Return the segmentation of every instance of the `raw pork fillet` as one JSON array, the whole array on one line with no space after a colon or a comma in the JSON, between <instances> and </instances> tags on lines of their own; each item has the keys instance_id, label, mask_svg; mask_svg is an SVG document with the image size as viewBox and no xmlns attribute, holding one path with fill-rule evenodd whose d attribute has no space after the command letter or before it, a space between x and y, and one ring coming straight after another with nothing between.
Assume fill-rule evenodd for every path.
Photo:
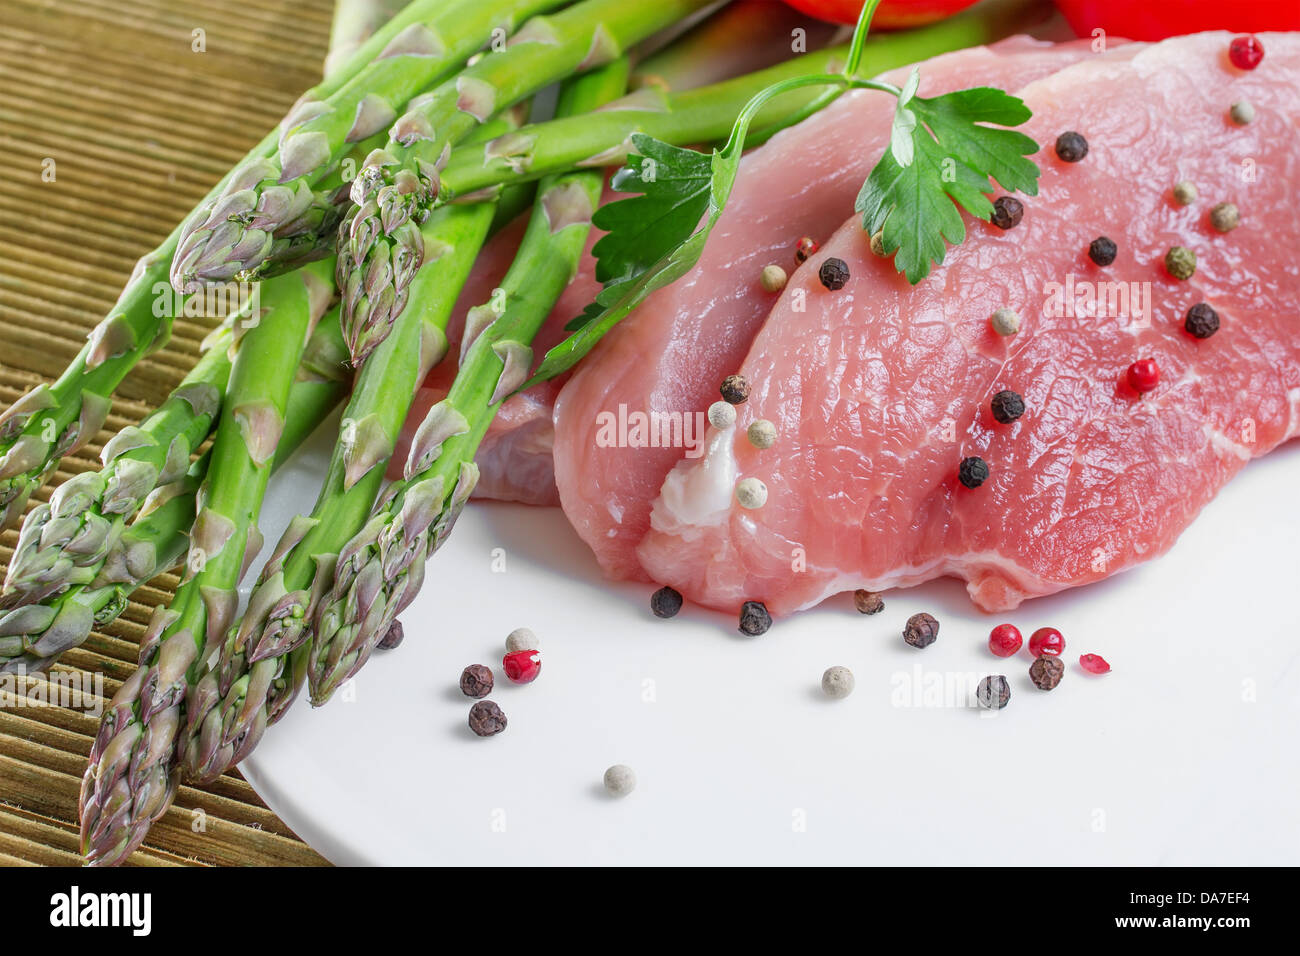
<instances>
[{"instance_id":1,"label":"raw pork fillet","mask_svg":"<svg viewBox=\"0 0 1300 956\"><path fill-rule=\"evenodd\" d=\"M683 447L600 447L601 414L680 413L693 416L717 399L720 380L737 369L775 299L757 284L762 266L773 261L794 272L793 248L800 235L826 239L843 221L866 174L887 143L893 108L893 97L873 92L850 93L802 124L785 131L744 158L732 196L695 269L642 304L634 315L611 331L579 367L562 391L555 410L555 469L560 498L567 516L610 577L646 578L634 551L650 525L650 509L666 475L684 455ZM1012 90L1092 54L1086 43L1050 44L1018 36L994 45L943 55L922 63L921 94L932 95L956 88L988 84ZM911 68L885 73L886 79L901 85Z\"/></svg>"},{"instance_id":2,"label":"raw pork fillet","mask_svg":"<svg viewBox=\"0 0 1300 956\"><path fill-rule=\"evenodd\" d=\"M1215 33L1172 39L1122 58L1092 58L1025 87L1021 94L1035 114L1025 128L1042 145L1040 193L1025 199L1024 221L1006 232L968 218L969 237L931 276L912 288L870 250L859 220L850 219L808 265L836 255L848 262L852 278L841 292L826 292L805 267L784 291L740 369L754 387L734 434L713 432L706 457L680 465L665 483L639 554L648 574L708 606L733 610L746 599L763 600L774 614L790 613L848 588L883 589L949 574L964 578L974 603L988 611L1011 609L1024 599L1096 580L1164 552L1224 483L1247 463L1300 431L1300 232L1295 205L1300 163L1296 142L1300 92L1300 35L1264 34L1265 59L1253 73L1233 69L1226 58L1231 35ZM1198 341L1182 328L1187 309L1202 300L1218 311L1223 325L1213 337ZM770 490L766 507L745 512L730 494L736 477L760 478ZM1158 388L1141 397L1125 383L1130 362L1154 357L1162 373ZM998 424L990 413L990 397L1004 388L1023 394L1027 412L1012 424ZM1127 311L1102 283L1150 284L1152 309L1141 317L1133 299ZM1051 145L1065 129L1086 135L1089 154L1075 165L1058 160ZM1189 281L1175 281L1162 265L1173 244L1193 249L1199 264ZM741 431L755 417L772 419L781 434L774 448L758 452ZM956 478L962 457L985 458L992 473L982 486L968 490ZM1002 339L990 329L989 314L1005 305L1024 317L1019 335ZM1224 235L1210 227L1209 209L1223 200L1237 204L1242 224ZM1113 266L1099 269L1086 256L1090 241L1104 234L1119 246ZM1173 202L1170 187L1183 178L1196 183L1201 200L1184 209ZM1228 106L1239 99L1253 103L1257 118L1245 127L1231 122ZM1057 309L1053 293L1071 281L1078 309ZM807 311L793 311L796 290L807 295Z\"/></svg>"}]
</instances>

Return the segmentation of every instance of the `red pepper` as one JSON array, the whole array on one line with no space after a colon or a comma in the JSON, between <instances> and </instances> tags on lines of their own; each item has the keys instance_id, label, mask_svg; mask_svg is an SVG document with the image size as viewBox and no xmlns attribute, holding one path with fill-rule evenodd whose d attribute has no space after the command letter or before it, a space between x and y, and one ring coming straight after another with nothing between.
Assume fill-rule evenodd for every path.
<instances>
[{"instance_id":1,"label":"red pepper","mask_svg":"<svg viewBox=\"0 0 1300 956\"><path fill-rule=\"evenodd\" d=\"M1220 0L1160 0L1156 3L1137 0L1055 0L1056 5L1077 35L1088 38L1098 28L1111 37L1138 40L1158 40L1172 36L1212 30L1229 30L1241 33L1300 30L1300 4L1293 0L1252 0L1246 3L1225 3Z\"/></svg>"},{"instance_id":2,"label":"red pepper","mask_svg":"<svg viewBox=\"0 0 1300 956\"><path fill-rule=\"evenodd\" d=\"M873 31L914 27L941 20L973 4L976 0L882 0L873 17L871 25ZM855 24L866 0L785 0L789 5L816 18L832 22L851 25Z\"/></svg>"}]
</instances>

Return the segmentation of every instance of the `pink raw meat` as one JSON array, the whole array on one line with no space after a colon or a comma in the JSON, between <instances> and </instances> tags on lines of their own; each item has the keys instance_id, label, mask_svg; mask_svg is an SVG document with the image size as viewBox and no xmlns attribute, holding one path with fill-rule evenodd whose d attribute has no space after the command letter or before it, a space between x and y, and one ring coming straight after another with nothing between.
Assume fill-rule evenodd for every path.
<instances>
[{"instance_id":1,"label":"pink raw meat","mask_svg":"<svg viewBox=\"0 0 1300 956\"><path fill-rule=\"evenodd\" d=\"M610 577L645 578L634 550L649 528L650 508L666 475L683 456L683 447L600 447L601 413L683 413L692 417L718 398L718 382L738 367L775 299L757 284L762 266L775 261L794 273L793 248L801 234L824 240L840 225L870 167L887 142L893 101L880 93L864 92L846 95L818 115L782 133L744 158L733 194L695 270L643 303L633 316L611 331L579 367L561 393L555 409L555 469L560 498L567 516ZM992 84L1013 90L1092 54L1086 43L1052 44L1020 37L937 57L922 64L921 93L927 95L968 86ZM891 82L902 84L910 68L885 74Z\"/></svg>"},{"instance_id":2,"label":"pink raw meat","mask_svg":"<svg viewBox=\"0 0 1300 956\"><path fill-rule=\"evenodd\" d=\"M987 611L1011 609L1025 599L1093 581L1165 552L1227 479L1300 430L1300 232L1295 207L1300 155L1295 148L1300 91L1300 35L1264 34L1265 60L1253 73L1236 70L1228 62L1229 33L1173 38L1124 58L1092 58L1025 87L1020 93L1035 113L1025 130L1045 147L1034 157L1043 170L1038 197L1025 197L1025 219L1007 232L967 219L970 235L931 276L912 288L871 251L859 221L850 218L809 265L834 254L848 262L852 279L839 293L821 289L811 268L793 277L740 369L754 385L734 434L713 432L705 459L682 463L666 481L638 553L650 575L705 605L734 611L745 599L763 600L774 614L791 613L849 588L884 589L950 574L966 580L973 602ZM1187 308L1204 300L1220 313L1222 328L1200 341L1182 328ZM1102 282L1150 284L1148 321L1109 296ZM1159 387L1142 397L1125 382L1130 362L1155 357L1162 372ZM734 503L732 483L745 475L763 480L770 494L764 508L746 511ZM989 399L1003 388L1022 393L1028 411L1011 425L994 421ZM1090 151L1080 163L1064 164L1051 149L1058 134L1071 128L1086 135ZM1176 243L1197 253L1196 273L1181 283L1165 273L1163 256ZM773 420L781 437L767 452L753 449L741 431L755 416ZM958 483L958 463L973 454L989 462L991 477L975 490ZM1210 227L1209 208L1223 200L1239 206L1242 224L1224 235ZM987 320L999 306L1012 306L1024 319L1018 336L1001 338ZM1113 266L1100 269L1087 256L1089 242L1103 234L1120 250ZM1200 202L1180 208L1170 190L1182 178L1198 185ZM1228 118L1229 105L1240 99L1254 104L1256 119L1244 127ZM1057 309L1057 288L1073 282L1076 309ZM1107 293L1089 309L1083 289ZM807 295L806 312L792 309L797 290Z\"/></svg>"}]
</instances>

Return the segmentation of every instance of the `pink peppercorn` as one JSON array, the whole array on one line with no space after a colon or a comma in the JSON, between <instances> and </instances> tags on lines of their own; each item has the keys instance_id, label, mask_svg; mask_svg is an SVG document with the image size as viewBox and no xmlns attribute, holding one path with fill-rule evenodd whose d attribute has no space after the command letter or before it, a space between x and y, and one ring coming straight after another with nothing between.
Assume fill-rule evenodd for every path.
<instances>
[{"instance_id":1,"label":"pink peppercorn","mask_svg":"<svg viewBox=\"0 0 1300 956\"><path fill-rule=\"evenodd\" d=\"M1080 666L1087 672L1093 674L1103 674L1109 672L1111 668L1108 662L1100 656L1095 654L1085 654L1080 656L1079 661Z\"/></svg>"},{"instance_id":2,"label":"pink peppercorn","mask_svg":"<svg viewBox=\"0 0 1300 956\"><path fill-rule=\"evenodd\" d=\"M1063 653L1065 646L1065 641L1060 631L1051 627L1046 627L1035 630L1030 637L1028 646L1031 655L1036 658L1043 655L1059 656Z\"/></svg>"},{"instance_id":3,"label":"pink peppercorn","mask_svg":"<svg viewBox=\"0 0 1300 956\"><path fill-rule=\"evenodd\" d=\"M1254 70L1263 59L1264 51L1262 44L1254 35L1237 36L1231 41L1229 49L1229 58L1233 65L1239 69L1246 70Z\"/></svg>"},{"instance_id":4,"label":"pink peppercorn","mask_svg":"<svg viewBox=\"0 0 1300 956\"><path fill-rule=\"evenodd\" d=\"M1160 377L1160 370L1154 359L1141 359L1131 364L1128 369L1126 375L1128 383L1134 390L1140 393L1148 393L1157 387Z\"/></svg>"},{"instance_id":5,"label":"pink peppercorn","mask_svg":"<svg viewBox=\"0 0 1300 956\"><path fill-rule=\"evenodd\" d=\"M1021 648L1023 641L1022 635L1018 628L1011 624L1001 624L992 629L989 636L988 645L991 652L998 657L1008 657L1013 655Z\"/></svg>"},{"instance_id":6,"label":"pink peppercorn","mask_svg":"<svg viewBox=\"0 0 1300 956\"><path fill-rule=\"evenodd\" d=\"M536 679L540 672L541 665L539 652L535 650L523 650L509 653L502 658L503 669L508 679L519 684L528 683Z\"/></svg>"}]
</instances>

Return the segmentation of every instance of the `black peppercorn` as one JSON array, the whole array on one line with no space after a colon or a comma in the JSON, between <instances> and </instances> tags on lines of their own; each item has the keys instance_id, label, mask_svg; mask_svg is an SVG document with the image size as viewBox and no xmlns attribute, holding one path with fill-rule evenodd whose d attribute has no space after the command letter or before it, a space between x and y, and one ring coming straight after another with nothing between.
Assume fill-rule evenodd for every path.
<instances>
[{"instance_id":1,"label":"black peppercorn","mask_svg":"<svg viewBox=\"0 0 1300 956\"><path fill-rule=\"evenodd\" d=\"M1024 211L1023 204L1015 198L1010 196L1001 196L994 201L991 219L992 224L1003 230L1011 229L1021 222Z\"/></svg>"},{"instance_id":2,"label":"black peppercorn","mask_svg":"<svg viewBox=\"0 0 1300 956\"><path fill-rule=\"evenodd\" d=\"M484 700L480 700L472 706L469 712L468 722L471 729L475 734L481 737L493 736L503 731L507 725L507 718L496 703Z\"/></svg>"},{"instance_id":3,"label":"black peppercorn","mask_svg":"<svg viewBox=\"0 0 1300 956\"><path fill-rule=\"evenodd\" d=\"M1055 152L1062 161L1073 163L1082 160L1088 153L1088 143L1084 136L1074 131L1067 131L1059 135L1055 143Z\"/></svg>"},{"instance_id":4,"label":"black peppercorn","mask_svg":"<svg viewBox=\"0 0 1300 956\"><path fill-rule=\"evenodd\" d=\"M747 380L739 374L726 376L719 389L722 399L731 405L738 405L743 403L748 399L750 392L750 386Z\"/></svg>"},{"instance_id":5,"label":"black peppercorn","mask_svg":"<svg viewBox=\"0 0 1300 956\"><path fill-rule=\"evenodd\" d=\"M854 592L854 601L856 609L862 614L871 615L880 612L885 606L880 594L863 589L859 589Z\"/></svg>"},{"instance_id":6,"label":"black peppercorn","mask_svg":"<svg viewBox=\"0 0 1300 956\"><path fill-rule=\"evenodd\" d=\"M1014 392L1007 388L997 393L989 404L993 410L993 417L999 424L1008 425L1025 413L1025 401L1018 392Z\"/></svg>"},{"instance_id":7,"label":"black peppercorn","mask_svg":"<svg viewBox=\"0 0 1300 956\"><path fill-rule=\"evenodd\" d=\"M466 667L462 672L459 682L460 689L466 696L477 699L485 697L492 691L494 684L493 672L485 665L475 664Z\"/></svg>"},{"instance_id":8,"label":"black peppercorn","mask_svg":"<svg viewBox=\"0 0 1300 956\"><path fill-rule=\"evenodd\" d=\"M1089 248L1089 256L1094 263L1099 266L1110 266L1114 261L1117 254L1117 246L1109 237L1101 236L1091 242Z\"/></svg>"},{"instance_id":9,"label":"black peppercorn","mask_svg":"<svg viewBox=\"0 0 1300 956\"><path fill-rule=\"evenodd\" d=\"M661 618L671 618L679 612L683 603L682 595L673 588L665 586L653 593L651 600L651 609L655 616Z\"/></svg>"},{"instance_id":10,"label":"black peppercorn","mask_svg":"<svg viewBox=\"0 0 1300 956\"><path fill-rule=\"evenodd\" d=\"M971 456L963 459L959 467L959 479L964 486L971 489L977 488L987 480L990 472L987 463L981 458L977 456Z\"/></svg>"},{"instance_id":11,"label":"black peppercorn","mask_svg":"<svg viewBox=\"0 0 1300 956\"><path fill-rule=\"evenodd\" d=\"M1029 668L1029 675L1031 680L1039 689L1047 691L1056 687L1061 681L1065 668L1063 662L1057 657L1045 655L1040 655Z\"/></svg>"},{"instance_id":12,"label":"black peppercorn","mask_svg":"<svg viewBox=\"0 0 1300 956\"><path fill-rule=\"evenodd\" d=\"M1009 701L1011 692L1009 683L1005 677L1001 675L984 677L976 687L976 699L980 706L987 709L1003 709Z\"/></svg>"},{"instance_id":13,"label":"black peppercorn","mask_svg":"<svg viewBox=\"0 0 1300 956\"><path fill-rule=\"evenodd\" d=\"M939 622L931 615L927 613L918 613L909 618L904 628L903 635L905 642L914 647L921 648L928 647L936 641L939 629Z\"/></svg>"},{"instance_id":14,"label":"black peppercorn","mask_svg":"<svg viewBox=\"0 0 1300 956\"><path fill-rule=\"evenodd\" d=\"M739 620L739 630L749 636L757 636L766 632L772 624L771 616L762 602L754 601L745 601L742 607Z\"/></svg>"},{"instance_id":15,"label":"black peppercorn","mask_svg":"<svg viewBox=\"0 0 1300 956\"><path fill-rule=\"evenodd\" d=\"M400 645L404 637L404 631L401 621L393 621L385 635L377 645L378 648L387 650L395 648Z\"/></svg>"},{"instance_id":16,"label":"black peppercorn","mask_svg":"<svg viewBox=\"0 0 1300 956\"><path fill-rule=\"evenodd\" d=\"M830 257L823 261L818 271L818 277L825 288L831 291L836 291L844 287L849 278L849 271L847 263L843 260L835 257Z\"/></svg>"},{"instance_id":17,"label":"black peppercorn","mask_svg":"<svg viewBox=\"0 0 1300 956\"><path fill-rule=\"evenodd\" d=\"M1220 327L1220 319L1218 313L1206 303L1201 302L1194 305L1187 311L1185 321L1185 330L1194 337L1198 339L1207 339L1216 333Z\"/></svg>"}]
</instances>

